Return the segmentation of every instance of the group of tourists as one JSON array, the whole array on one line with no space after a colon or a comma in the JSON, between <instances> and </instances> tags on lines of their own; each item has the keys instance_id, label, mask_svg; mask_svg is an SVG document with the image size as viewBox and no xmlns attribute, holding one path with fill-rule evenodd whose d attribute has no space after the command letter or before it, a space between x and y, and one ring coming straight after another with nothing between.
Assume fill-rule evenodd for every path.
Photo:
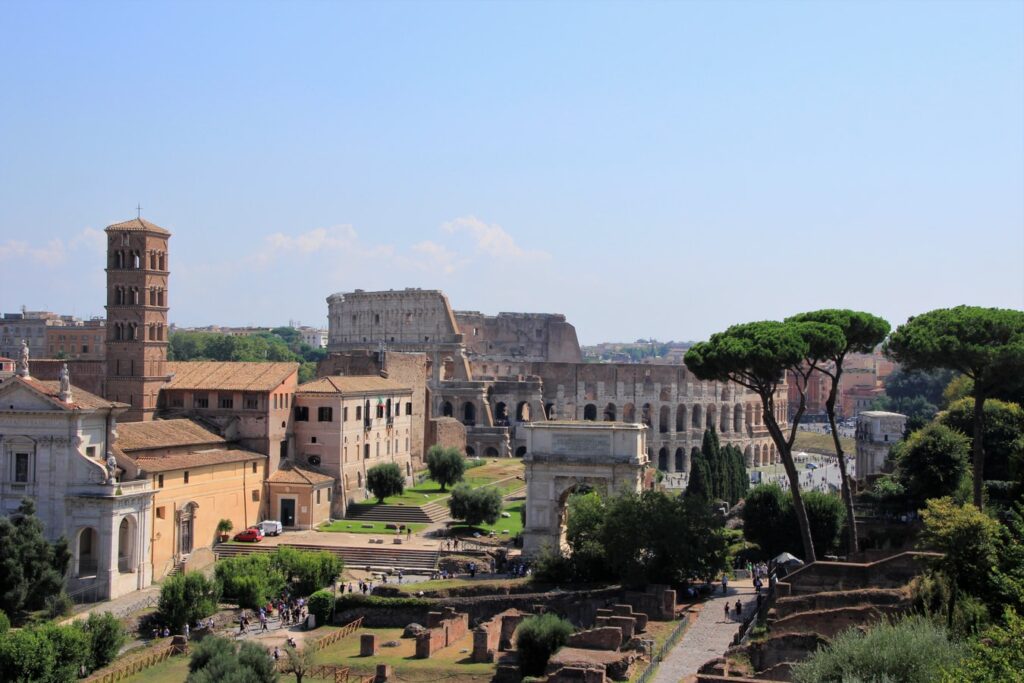
<instances>
[{"instance_id":1,"label":"group of tourists","mask_svg":"<svg viewBox=\"0 0 1024 683\"><path fill-rule=\"evenodd\" d=\"M251 614L248 610L242 609L238 618L239 628L238 635L250 634L250 628L259 633L270 631L269 624L275 613L279 620L279 628L303 623L308 613L308 609L304 598L290 598L286 596L282 596L277 603L271 602ZM258 623L258 630L255 628Z\"/></svg>"}]
</instances>

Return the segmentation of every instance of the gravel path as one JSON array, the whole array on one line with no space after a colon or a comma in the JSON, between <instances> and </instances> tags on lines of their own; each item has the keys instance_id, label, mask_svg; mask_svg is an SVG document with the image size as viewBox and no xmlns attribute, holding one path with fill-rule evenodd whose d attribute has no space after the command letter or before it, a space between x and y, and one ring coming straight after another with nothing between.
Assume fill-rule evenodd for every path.
<instances>
[{"instance_id":1,"label":"gravel path","mask_svg":"<svg viewBox=\"0 0 1024 683\"><path fill-rule=\"evenodd\" d=\"M755 606L754 589L749 579L730 582L727 596L719 592L706 602L694 621L687 629L680 640L660 664L651 683L676 683L697 673L699 667L708 661L722 655L731 644L739 626L740 618L734 615L734 606L737 599L743 602L743 617L749 615ZM729 618L724 617L724 606L727 601L731 605Z\"/></svg>"}]
</instances>

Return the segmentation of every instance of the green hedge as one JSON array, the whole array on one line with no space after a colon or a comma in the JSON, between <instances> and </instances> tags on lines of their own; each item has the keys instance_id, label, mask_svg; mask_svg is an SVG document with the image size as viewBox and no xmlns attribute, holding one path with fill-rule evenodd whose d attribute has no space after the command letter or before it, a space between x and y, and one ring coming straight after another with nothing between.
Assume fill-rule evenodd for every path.
<instances>
[{"instance_id":1,"label":"green hedge","mask_svg":"<svg viewBox=\"0 0 1024 683\"><path fill-rule=\"evenodd\" d=\"M434 607L436 602L420 598L411 597L405 598L394 598L350 593L338 597L335 609L340 610L364 607L369 608L394 609L417 609Z\"/></svg>"}]
</instances>

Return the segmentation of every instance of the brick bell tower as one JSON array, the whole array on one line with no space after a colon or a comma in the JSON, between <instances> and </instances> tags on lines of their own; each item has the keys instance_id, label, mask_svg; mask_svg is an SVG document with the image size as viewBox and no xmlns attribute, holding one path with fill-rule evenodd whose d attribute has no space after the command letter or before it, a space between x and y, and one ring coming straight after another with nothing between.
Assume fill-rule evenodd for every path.
<instances>
[{"instance_id":1,"label":"brick bell tower","mask_svg":"<svg viewBox=\"0 0 1024 683\"><path fill-rule=\"evenodd\" d=\"M125 421L150 421L156 409L159 391L169 378L166 372L168 341L168 242L171 232L140 218L107 226L107 272L106 375L105 393L107 399L131 404L132 408L119 419Z\"/></svg>"}]
</instances>

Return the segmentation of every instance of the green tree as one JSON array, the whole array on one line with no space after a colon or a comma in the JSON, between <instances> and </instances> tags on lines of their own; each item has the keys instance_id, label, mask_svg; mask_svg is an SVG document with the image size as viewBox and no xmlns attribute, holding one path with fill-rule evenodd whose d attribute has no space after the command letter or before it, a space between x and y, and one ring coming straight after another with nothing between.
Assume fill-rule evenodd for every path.
<instances>
[{"instance_id":1,"label":"green tree","mask_svg":"<svg viewBox=\"0 0 1024 683\"><path fill-rule=\"evenodd\" d=\"M926 499L950 496L956 491L967 471L969 455L969 439L961 433L941 424L932 423L924 428L914 432L906 439L896 444L892 449L891 456L897 466L897 478L915 505L923 504Z\"/></svg>"},{"instance_id":2,"label":"green tree","mask_svg":"<svg viewBox=\"0 0 1024 683\"><path fill-rule=\"evenodd\" d=\"M235 643L219 637L206 637L194 648L189 663L190 675L186 678L187 683L216 683L226 681L232 683L276 683L279 678L273 661L266 650L260 645L250 641L244 642L236 649Z\"/></svg>"},{"instance_id":3,"label":"green tree","mask_svg":"<svg viewBox=\"0 0 1024 683\"><path fill-rule=\"evenodd\" d=\"M805 561L815 561L815 551L809 525L800 490L799 474L792 456L792 448L806 405L806 388L810 376L824 360L834 357L845 342L841 329L833 325L811 322L781 322L766 321L733 326L691 347L684 358L687 368L701 380L731 381L756 393L761 400L763 421L779 453L793 492L794 506L803 544ZM787 436L776 418L776 397L785 385L787 372L797 388L800 398Z\"/></svg>"},{"instance_id":4,"label":"green tree","mask_svg":"<svg viewBox=\"0 0 1024 683\"><path fill-rule=\"evenodd\" d=\"M743 511L744 535L747 540L758 545L769 558L786 551L792 552L802 544L798 533L792 496L774 484L763 484L752 488L746 497ZM803 494L814 546L828 553L837 543L845 521L845 507L841 499L834 495L813 491Z\"/></svg>"},{"instance_id":5,"label":"green tree","mask_svg":"<svg viewBox=\"0 0 1024 683\"><path fill-rule=\"evenodd\" d=\"M52 673L56 663L56 653L54 645L43 633L36 629L27 628L10 632L0 639L0 675L5 682L18 683L34 683L53 680Z\"/></svg>"},{"instance_id":6,"label":"green tree","mask_svg":"<svg viewBox=\"0 0 1024 683\"><path fill-rule=\"evenodd\" d=\"M315 663L315 650L305 647L300 650L297 650L289 645L284 648L285 659L284 673L292 673L296 679L296 683L301 683L306 675L309 674Z\"/></svg>"},{"instance_id":7,"label":"green tree","mask_svg":"<svg viewBox=\"0 0 1024 683\"><path fill-rule=\"evenodd\" d=\"M213 660L220 657L226 657L233 658L236 652L233 641L217 636L201 639L192 649L189 661L189 673L194 673L204 668Z\"/></svg>"},{"instance_id":8,"label":"green tree","mask_svg":"<svg viewBox=\"0 0 1024 683\"><path fill-rule=\"evenodd\" d=\"M403 494L405 482L399 465L395 463L381 463L370 468L366 475L367 488L373 493L379 503L383 503L386 497Z\"/></svg>"},{"instance_id":9,"label":"green tree","mask_svg":"<svg viewBox=\"0 0 1024 683\"><path fill-rule=\"evenodd\" d=\"M271 556L271 566L273 570L279 572L286 583L299 595L308 595L319 589L332 584L337 576L343 571L344 563L340 558L328 551L308 551L286 546L279 546Z\"/></svg>"},{"instance_id":10,"label":"green tree","mask_svg":"<svg viewBox=\"0 0 1024 683\"><path fill-rule=\"evenodd\" d=\"M1002 683L1019 679L1024 669L1024 618L1008 608L1003 615L1004 625L993 625L968 643L968 650L966 656L943 672L942 683Z\"/></svg>"},{"instance_id":11,"label":"green tree","mask_svg":"<svg viewBox=\"0 0 1024 683\"><path fill-rule=\"evenodd\" d=\"M35 503L26 497L10 517L0 517L0 610L15 618L23 610L34 610L42 608L48 599L62 593L65 573L70 560L66 540L62 538L53 544L46 540L42 523L35 514Z\"/></svg>"},{"instance_id":12,"label":"green tree","mask_svg":"<svg viewBox=\"0 0 1024 683\"><path fill-rule=\"evenodd\" d=\"M125 626L112 614L106 611L105 613L91 613L82 627L89 638L89 656L87 664L89 670L94 671L107 665L115 659L126 640Z\"/></svg>"},{"instance_id":13,"label":"green tree","mask_svg":"<svg viewBox=\"0 0 1024 683\"><path fill-rule=\"evenodd\" d=\"M924 525L920 538L920 545L944 554L934 562L935 568L946 577L950 586L950 595L947 610L947 627L951 629L958 595L961 590L975 594L983 592L986 582L998 559L996 543L1000 529L998 523L976 508L968 505L958 506L949 498L927 500L926 508L921 512Z\"/></svg>"},{"instance_id":14,"label":"green tree","mask_svg":"<svg viewBox=\"0 0 1024 683\"><path fill-rule=\"evenodd\" d=\"M887 353L910 369L925 369L946 368L959 371L973 380L973 459L974 503L980 509L984 502L984 403L993 393L1010 385L1018 387L1024 379L1024 312L1005 309L960 306L950 309L938 309L912 318L894 332L886 344Z\"/></svg>"},{"instance_id":15,"label":"green tree","mask_svg":"<svg viewBox=\"0 0 1024 683\"><path fill-rule=\"evenodd\" d=\"M819 364L816 369L830 379L829 393L825 405L840 473L842 498L846 507L847 529L847 548L850 553L857 552L858 546L853 496L838 428L836 422L836 404L846 356L851 353L869 353L884 341L890 330L890 324L885 320L869 313L844 309L827 309L800 314L788 319L789 321L822 323L838 327L842 333L845 342L827 359L832 362Z\"/></svg>"},{"instance_id":16,"label":"green tree","mask_svg":"<svg viewBox=\"0 0 1024 683\"><path fill-rule=\"evenodd\" d=\"M329 623L329 619L334 606L334 596L332 591L324 590L318 590L309 596L308 603L309 612L315 616L317 626L321 626Z\"/></svg>"},{"instance_id":17,"label":"green tree","mask_svg":"<svg viewBox=\"0 0 1024 683\"><path fill-rule=\"evenodd\" d=\"M943 669L954 664L960 658L961 650L942 627L921 616L913 616L894 623L881 622L865 633L856 627L840 633L825 647L819 649L804 661L793 665L793 680L797 683L811 683L849 681L867 681L911 683L931 683L939 678Z\"/></svg>"},{"instance_id":18,"label":"green tree","mask_svg":"<svg viewBox=\"0 0 1024 683\"><path fill-rule=\"evenodd\" d=\"M61 626L51 622L38 627L39 634L51 643L54 654L53 667L47 680L53 683L60 683L76 680L83 666L88 666L91 656L89 635L78 625Z\"/></svg>"},{"instance_id":19,"label":"green tree","mask_svg":"<svg viewBox=\"0 0 1024 683\"><path fill-rule=\"evenodd\" d=\"M162 583L158 604L158 610L163 621L168 624L178 633L186 623L191 623L215 613L220 595L220 585L215 581L209 580L200 572L193 571L169 577Z\"/></svg>"},{"instance_id":20,"label":"green tree","mask_svg":"<svg viewBox=\"0 0 1024 683\"><path fill-rule=\"evenodd\" d=\"M922 396L896 398L888 396L882 396L872 400L871 409L875 410L899 413L907 416L905 434L908 434L927 425L935 416L939 408L934 404L930 403Z\"/></svg>"},{"instance_id":21,"label":"green tree","mask_svg":"<svg viewBox=\"0 0 1024 683\"><path fill-rule=\"evenodd\" d=\"M885 380L886 395L896 399L911 399L919 397L924 399L928 403L935 406L944 405L944 393L947 386L959 376L955 371L947 368L915 369L904 367L897 367Z\"/></svg>"},{"instance_id":22,"label":"green tree","mask_svg":"<svg viewBox=\"0 0 1024 683\"><path fill-rule=\"evenodd\" d=\"M0 636L2 636L8 632L10 628L10 621L6 614L2 611L0 611Z\"/></svg>"},{"instance_id":23,"label":"green tree","mask_svg":"<svg viewBox=\"0 0 1024 683\"><path fill-rule=\"evenodd\" d=\"M428 450L426 462L430 479L438 483L443 493L447 487L462 480L466 469L465 457L454 447L443 447L435 445Z\"/></svg>"},{"instance_id":24,"label":"green tree","mask_svg":"<svg viewBox=\"0 0 1024 683\"><path fill-rule=\"evenodd\" d=\"M1024 409L1019 405L991 398L986 400L984 407L984 442L986 475L989 480L1009 480L1014 477L1013 466L1024 454ZM969 397L952 402L947 411L939 414L938 422L966 434L971 434L973 426L973 402Z\"/></svg>"},{"instance_id":25,"label":"green tree","mask_svg":"<svg viewBox=\"0 0 1024 683\"><path fill-rule=\"evenodd\" d=\"M528 617L521 623L516 631L516 645L521 673L528 676L539 676L543 674L551 655L558 651L568 640L574 629L571 623L552 613Z\"/></svg>"},{"instance_id":26,"label":"green tree","mask_svg":"<svg viewBox=\"0 0 1024 683\"><path fill-rule=\"evenodd\" d=\"M601 536L606 510L605 500L595 491L572 494L567 500L566 541L571 550L572 573L577 580L586 582L602 580L609 577L608 566L605 560L605 550Z\"/></svg>"},{"instance_id":27,"label":"green tree","mask_svg":"<svg viewBox=\"0 0 1024 683\"><path fill-rule=\"evenodd\" d=\"M490 487L484 487L473 489L465 484L459 484L453 488L448 503L451 515L454 519L463 521L470 526L478 526L483 523L494 524L500 516L502 504L502 496L496 488Z\"/></svg>"},{"instance_id":28,"label":"green tree","mask_svg":"<svg viewBox=\"0 0 1024 683\"><path fill-rule=\"evenodd\" d=\"M695 450L691 455L690 475L687 482L686 495L690 497L711 501L713 497L713 484L708 461L702 450Z\"/></svg>"}]
</instances>

